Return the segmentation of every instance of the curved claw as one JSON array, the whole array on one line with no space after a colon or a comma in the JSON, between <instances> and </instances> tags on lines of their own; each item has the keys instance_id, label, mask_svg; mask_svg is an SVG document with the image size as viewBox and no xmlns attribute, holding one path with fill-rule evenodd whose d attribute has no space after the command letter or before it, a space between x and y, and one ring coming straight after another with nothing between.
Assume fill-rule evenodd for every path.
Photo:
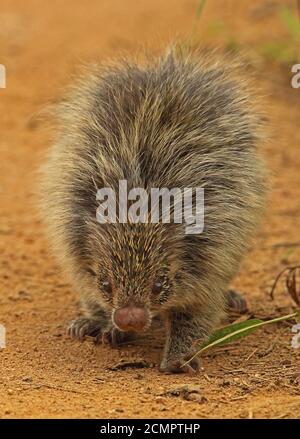
<instances>
[{"instance_id":1,"label":"curved claw","mask_svg":"<svg viewBox=\"0 0 300 439\"><path fill-rule=\"evenodd\" d=\"M186 373L190 375L192 375L198 372L199 370L199 366L200 366L198 358L196 358L192 359L190 363L185 364L188 358L181 358L183 359L178 359L171 361L164 361L162 362L160 367L160 371L166 373Z\"/></svg>"},{"instance_id":2,"label":"curved claw","mask_svg":"<svg viewBox=\"0 0 300 439\"><path fill-rule=\"evenodd\" d=\"M132 333L128 332L122 332L115 328L109 329L111 330L105 331L102 335L101 340L103 344L108 344L112 347L117 347L123 343L124 343L131 340L132 338Z\"/></svg>"},{"instance_id":3,"label":"curved claw","mask_svg":"<svg viewBox=\"0 0 300 439\"><path fill-rule=\"evenodd\" d=\"M86 336L98 336L98 334L102 332L102 328L101 323L100 321L84 317L80 317L76 319L72 321L71 321L67 329L67 334L73 338L79 339L80 341L84 340Z\"/></svg>"}]
</instances>

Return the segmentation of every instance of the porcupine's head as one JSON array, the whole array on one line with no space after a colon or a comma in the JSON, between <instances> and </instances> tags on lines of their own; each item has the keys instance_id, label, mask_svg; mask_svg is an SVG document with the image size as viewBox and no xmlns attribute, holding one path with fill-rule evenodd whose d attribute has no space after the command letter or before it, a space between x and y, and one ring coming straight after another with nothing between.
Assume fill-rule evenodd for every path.
<instances>
[{"instance_id":1,"label":"porcupine's head","mask_svg":"<svg viewBox=\"0 0 300 439\"><path fill-rule=\"evenodd\" d=\"M175 299L181 265L181 242L171 224L141 224L108 224L96 225L92 234L91 247L92 256L89 274L93 276L96 287L93 295L94 299L105 304L106 309L111 310L112 320L115 326L122 330L133 330L139 332L148 328L151 323L152 316L163 309L169 303Z\"/></svg>"}]
</instances>

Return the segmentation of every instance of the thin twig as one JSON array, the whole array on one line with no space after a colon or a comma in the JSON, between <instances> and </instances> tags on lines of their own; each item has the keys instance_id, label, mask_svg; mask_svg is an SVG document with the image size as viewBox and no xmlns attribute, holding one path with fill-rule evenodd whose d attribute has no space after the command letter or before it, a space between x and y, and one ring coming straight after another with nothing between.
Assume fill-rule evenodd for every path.
<instances>
[{"instance_id":1,"label":"thin twig","mask_svg":"<svg viewBox=\"0 0 300 439\"><path fill-rule=\"evenodd\" d=\"M300 242L279 242L281 243L276 243L271 246L271 248L277 248L294 247L298 247L300 246Z\"/></svg>"},{"instance_id":2,"label":"thin twig","mask_svg":"<svg viewBox=\"0 0 300 439\"><path fill-rule=\"evenodd\" d=\"M47 389L62 391L71 393L82 394L88 394L87 392L83 392L72 389L69 389L61 387L48 384L36 384L34 385L30 385L26 388L22 389L23 390L38 390L42 388L49 388Z\"/></svg>"},{"instance_id":3,"label":"thin twig","mask_svg":"<svg viewBox=\"0 0 300 439\"><path fill-rule=\"evenodd\" d=\"M252 356L257 352L258 348L256 348L256 350L255 348L242 363L243 364L247 363Z\"/></svg>"},{"instance_id":4,"label":"thin twig","mask_svg":"<svg viewBox=\"0 0 300 439\"><path fill-rule=\"evenodd\" d=\"M271 299L274 300L274 292L279 280L280 280L281 276L287 271L296 270L294 269L299 269L300 267L299 265L295 265L297 266L292 266L286 267L277 275L273 284L270 294Z\"/></svg>"}]
</instances>

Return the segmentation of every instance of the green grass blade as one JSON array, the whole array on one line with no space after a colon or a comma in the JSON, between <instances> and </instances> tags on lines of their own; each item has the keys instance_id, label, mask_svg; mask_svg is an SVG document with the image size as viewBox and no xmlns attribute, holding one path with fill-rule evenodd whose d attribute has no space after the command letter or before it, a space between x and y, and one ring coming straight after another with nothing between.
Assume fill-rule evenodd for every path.
<instances>
[{"instance_id":1,"label":"green grass blade","mask_svg":"<svg viewBox=\"0 0 300 439\"><path fill-rule=\"evenodd\" d=\"M243 322L235 324L222 328L214 333L206 343L202 345L201 349L186 362L182 366L189 363L191 360L210 348L217 346L221 346L244 337L265 325L275 323L293 318L296 318L300 316L300 309L294 313L269 320L265 321L258 319L253 319Z\"/></svg>"},{"instance_id":2,"label":"green grass blade","mask_svg":"<svg viewBox=\"0 0 300 439\"><path fill-rule=\"evenodd\" d=\"M197 19L199 19L201 15L206 2L206 0L200 0L200 1L197 8L196 13L196 15L195 13Z\"/></svg>"},{"instance_id":3,"label":"green grass blade","mask_svg":"<svg viewBox=\"0 0 300 439\"><path fill-rule=\"evenodd\" d=\"M229 326L220 329L214 332L213 334L206 343L202 345L201 350L202 352L204 348L209 347L215 342L220 346L229 343L247 335L256 330L263 321L259 319L252 319L239 323L233 324Z\"/></svg>"},{"instance_id":4,"label":"green grass blade","mask_svg":"<svg viewBox=\"0 0 300 439\"><path fill-rule=\"evenodd\" d=\"M299 43L300 41L300 22L296 14L293 13L290 9L285 7L280 10L280 14L281 18L285 25L288 31L294 40Z\"/></svg>"}]
</instances>

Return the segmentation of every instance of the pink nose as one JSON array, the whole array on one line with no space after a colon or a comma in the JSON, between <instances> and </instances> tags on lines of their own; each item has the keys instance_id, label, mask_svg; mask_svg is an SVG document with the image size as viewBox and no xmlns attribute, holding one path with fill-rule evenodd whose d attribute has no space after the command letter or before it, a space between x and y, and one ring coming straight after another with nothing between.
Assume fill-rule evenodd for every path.
<instances>
[{"instance_id":1,"label":"pink nose","mask_svg":"<svg viewBox=\"0 0 300 439\"><path fill-rule=\"evenodd\" d=\"M147 312L145 308L134 305L129 305L122 308L117 309L114 314L113 318L115 323L118 328L124 331L128 331L131 330L139 332L143 331L148 321L148 317Z\"/></svg>"}]
</instances>

